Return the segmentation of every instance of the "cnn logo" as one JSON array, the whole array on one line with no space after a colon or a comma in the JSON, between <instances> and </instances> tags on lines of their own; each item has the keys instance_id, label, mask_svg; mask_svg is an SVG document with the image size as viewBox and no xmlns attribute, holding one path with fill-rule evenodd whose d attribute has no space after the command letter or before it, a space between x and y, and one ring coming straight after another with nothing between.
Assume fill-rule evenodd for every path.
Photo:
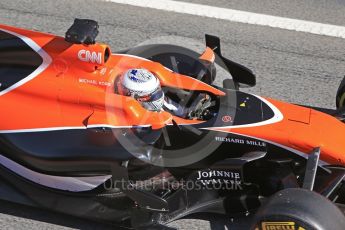
<instances>
[{"instance_id":1,"label":"cnn logo","mask_svg":"<svg viewBox=\"0 0 345 230\"><path fill-rule=\"evenodd\" d=\"M80 50L78 53L78 58L82 61L86 62L95 63L101 64L102 62L102 53L100 52L93 52L86 50Z\"/></svg>"}]
</instances>

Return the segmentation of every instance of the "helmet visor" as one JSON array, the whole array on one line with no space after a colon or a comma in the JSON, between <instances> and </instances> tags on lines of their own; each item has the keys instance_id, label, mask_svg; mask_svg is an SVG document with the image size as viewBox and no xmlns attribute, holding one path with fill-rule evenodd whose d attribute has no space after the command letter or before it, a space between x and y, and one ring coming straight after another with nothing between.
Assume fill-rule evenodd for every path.
<instances>
[{"instance_id":1,"label":"helmet visor","mask_svg":"<svg viewBox=\"0 0 345 230\"><path fill-rule=\"evenodd\" d=\"M146 102L155 101L160 99L165 96L164 95L164 94L161 88L158 88L158 89L151 93L146 95L138 95L138 94L134 96L136 100L138 100L140 102Z\"/></svg>"},{"instance_id":2,"label":"helmet visor","mask_svg":"<svg viewBox=\"0 0 345 230\"><path fill-rule=\"evenodd\" d=\"M142 106L148 110L153 111L159 111L162 109L164 101L164 93L161 88L158 88L158 89L151 93L147 95L136 95L135 98L137 100L142 104Z\"/></svg>"}]
</instances>

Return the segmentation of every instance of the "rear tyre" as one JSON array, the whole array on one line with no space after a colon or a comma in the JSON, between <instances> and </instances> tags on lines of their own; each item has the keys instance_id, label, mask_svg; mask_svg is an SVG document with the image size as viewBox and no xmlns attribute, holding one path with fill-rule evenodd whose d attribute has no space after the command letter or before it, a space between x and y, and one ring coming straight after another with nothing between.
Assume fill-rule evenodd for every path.
<instances>
[{"instance_id":1,"label":"rear tyre","mask_svg":"<svg viewBox=\"0 0 345 230\"><path fill-rule=\"evenodd\" d=\"M272 196L257 212L253 229L263 230L270 229L290 229L303 230L307 229L324 230L330 229L337 230L341 230L345 229L345 217L341 211L329 200L317 193L308 190L292 188L294 189L286 189L279 192Z\"/></svg>"},{"instance_id":2,"label":"rear tyre","mask_svg":"<svg viewBox=\"0 0 345 230\"><path fill-rule=\"evenodd\" d=\"M339 86L338 89L336 97L336 106L337 108L341 108L344 107L345 103L345 77L344 77Z\"/></svg>"}]
</instances>

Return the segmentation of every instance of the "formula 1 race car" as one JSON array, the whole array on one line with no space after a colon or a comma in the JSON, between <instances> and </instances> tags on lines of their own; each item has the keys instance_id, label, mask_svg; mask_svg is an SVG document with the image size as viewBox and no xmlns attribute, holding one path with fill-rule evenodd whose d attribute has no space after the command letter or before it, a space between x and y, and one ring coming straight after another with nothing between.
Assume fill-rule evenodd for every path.
<instances>
[{"instance_id":1,"label":"formula 1 race car","mask_svg":"<svg viewBox=\"0 0 345 230\"><path fill-rule=\"evenodd\" d=\"M255 75L249 69L222 56L219 37L206 34L206 50L201 54L183 47L162 44L146 45L112 53L109 46L95 42L99 25L93 20L77 19L64 37L0 25L0 199L77 216L139 229L162 228L172 221L197 213L215 213L236 219L242 219L249 225L243 229L345 229L345 219L343 213L345 209L345 126L344 122L345 81L340 85L337 96L337 110L316 108L291 104L238 91L242 87L256 85ZM153 73L160 81L165 97L181 107L182 113L167 109L156 112L144 109L136 98L119 94L115 89L119 78L124 71L136 68L146 69ZM227 71L222 87L214 84L219 68Z\"/></svg>"}]
</instances>

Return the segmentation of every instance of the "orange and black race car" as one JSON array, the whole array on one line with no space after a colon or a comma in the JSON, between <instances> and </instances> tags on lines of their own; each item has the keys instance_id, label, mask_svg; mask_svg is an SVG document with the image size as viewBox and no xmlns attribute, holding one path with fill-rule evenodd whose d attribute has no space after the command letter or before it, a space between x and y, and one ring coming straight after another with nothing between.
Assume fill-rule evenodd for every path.
<instances>
[{"instance_id":1,"label":"orange and black race car","mask_svg":"<svg viewBox=\"0 0 345 230\"><path fill-rule=\"evenodd\" d=\"M92 20L76 19L64 37L2 25L0 27L0 198L6 200L78 216L140 229L162 228L167 223L195 213L215 213L244 220L247 229L345 229L345 219L341 210L345 210L345 140L344 108L345 100L345 81L340 85L337 96L337 110L316 108L291 104L238 91L242 86L255 86L256 77L249 69L222 56L219 37L206 35L206 51L201 54L180 46L157 44L140 46L112 53L108 45L95 42L98 31L98 23ZM119 93L118 86L122 75L130 69L145 69L159 79L165 100L179 106L178 111L167 107L157 111L146 110L136 98ZM214 84L219 69L226 70L222 87Z\"/></svg>"}]
</instances>

